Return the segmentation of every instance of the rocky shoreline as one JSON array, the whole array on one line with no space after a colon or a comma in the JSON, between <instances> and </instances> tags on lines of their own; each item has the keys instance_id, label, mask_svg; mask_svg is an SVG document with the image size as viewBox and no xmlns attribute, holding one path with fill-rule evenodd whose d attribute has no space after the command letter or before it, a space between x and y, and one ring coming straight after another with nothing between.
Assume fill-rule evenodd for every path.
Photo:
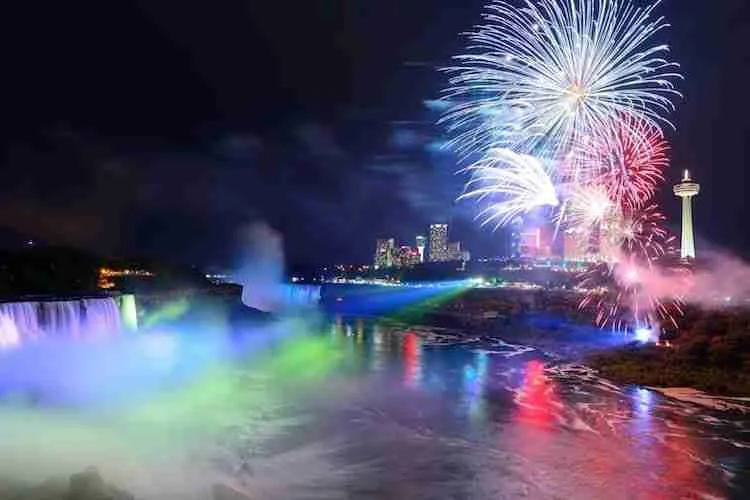
<instances>
[{"instance_id":1,"label":"rocky shoreline","mask_svg":"<svg viewBox=\"0 0 750 500\"><path fill-rule=\"evenodd\" d=\"M35 485L22 484L12 479L0 479L0 500L136 500L135 496L129 492L105 481L99 471L92 466L84 471L73 474L68 478L60 477L54 477ZM228 486L220 484L216 484L211 487L210 494L207 494L207 500L252 500L247 496Z\"/></svg>"}]
</instances>

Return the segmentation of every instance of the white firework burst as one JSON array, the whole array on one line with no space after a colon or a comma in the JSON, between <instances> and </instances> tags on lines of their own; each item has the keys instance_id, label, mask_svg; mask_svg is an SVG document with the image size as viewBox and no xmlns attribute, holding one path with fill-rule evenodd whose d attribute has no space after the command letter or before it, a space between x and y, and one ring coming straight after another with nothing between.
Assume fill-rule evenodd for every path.
<instances>
[{"instance_id":1,"label":"white firework burst","mask_svg":"<svg viewBox=\"0 0 750 500\"><path fill-rule=\"evenodd\" d=\"M493 224L496 228L510 223L514 218L544 206L555 207L559 204L555 187L542 161L531 156L519 154L507 149L494 149L485 158L464 169L473 175L466 185L464 194L459 199L476 199L480 201L487 201L487 205L476 217L482 221L482 225Z\"/></svg>"},{"instance_id":2,"label":"white firework burst","mask_svg":"<svg viewBox=\"0 0 750 500\"><path fill-rule=\"evenodd\" d=\"M662 17L652 17L659 0L642 9L628 0L525 0L522 9L505 0L494 0L488 5L484 23L468 34L471 42L467 54L455 57L457 64L445 69L450 75L450 87L444 96L452 104L443 118L455 135L452 144L461 154L483 153L492 148L501 147L538 156L560 158L578 137L610 130L620 115L630 113L658 126L669 123L665 115L673 110L672 98L680 95L674 84L680 77L676 63L667 61L668 46L654 43L655 35L669 26Z\"/></svg>"}]
</instances>

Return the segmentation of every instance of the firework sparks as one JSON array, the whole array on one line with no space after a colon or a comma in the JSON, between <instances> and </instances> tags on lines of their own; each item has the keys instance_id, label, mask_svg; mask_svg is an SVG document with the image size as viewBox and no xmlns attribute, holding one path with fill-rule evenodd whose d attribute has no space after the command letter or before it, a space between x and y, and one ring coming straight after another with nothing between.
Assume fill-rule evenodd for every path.
<instances>
[{"instance_id":1,"label":"firework sparks","mask_svg":"<svg viewBox=\"0 0 750 500\"><path fill-rule=\"evenodd\" d=\"M678 254L674 239L659 225L664 217L654 204L636 213L626 214L618 227L612 230L620 246L609 248L609 259L594 266L583 275L582 287L589 290L579 305L581 309L593 307L597 324L603 327L610 326L614 329L653 327L662 323L676 325L676 317L682 313L683 296L688 270L677 258Z\"/></svg>"},{"instance_id":2,"label":"firework sparks","mask_svg":"<svg viewBox=\"0 0 750 500\"><path fill-rule=\"evenodd\" d=\"M484 225L502 226L520 216L546 206L561 229L588 242L599 260L583 277L582 287L591 290L581 303L581 308L595 307L597 324L651 329L664 321L674 322L681 299L664 285L666 276L678 276L682 270L673 257L674 242L660 225L665 220L652 199L668 165L668 148L661 126L671 126L665 115L673 110L672 99L680 95L675 87L678 65L667 60L668 46L655 43L656 35L668 26L662 17L653 16L659 0L640 8L630 0L524 0L521 9L507 0L490 0L481 25L468 35L471 42L468 53L455 58L455 66L446 69L450 77L450 88L445 92L448 109L442 119L454 135L449 145L465 158L482 158L464 170L472 174L460 199L472 198L487 204L478 216Z\"/></svg>"},{"instance_id":3,"label":"firework sparks","mask_svg":"<svg viewBox=\"0 0 750 500\"><path fill-rule=\"evenodd\" d=\"M570 228L582 233L586 233L617 217L617 207L610 198L610 194L606 186L595 184L580 186L574 186L569 193L567 214L561 213L563 220Z\"/></svg>"},{"instance_id":4,"label":"firework sparks","mask_svg":"<svg viewBox=\"0 0 750 500\"><path fill-rule=\"evenodd\" d=\"M531 156L518 154L506 149L492 150L489 156L467 168L472 175L471 180L467 183L465 192L459 199L473 198L481 201L489 200L488 206L479 213L478 218L482 220L482 225L492 224L497 227L507 224L517 216L528 213L542 206L556 207L558 203L557 193L546 169L541 161Z\"/></svg>"},{"instance_id":5,"label":"firework sparks","mask_svg":"<svg viewBox=\"0 0 750 500\"><path fill-rule=\"evenodd\" d=\"M674 83L682 77L677 72L678 65L665 59L669 47L653 43L655 35L669 26L662 18L651 17L658 1L642 9L627 0L526 0L523 9L503 0L497 0L490 3L484 16L485 22L469 34L471 53L455 57L457 64L445 70L452 76L446 98L453 104L444 119L457 134L452 144L463 153L482 152L491 147L507 147L517 151L544 156L555 156L570 147L578 138L610 130L622 114L633 114L652 125L670 124L663 115L673 110L672 98L679 96Z\"/></svg>"},{"instance_id":6,"label":"firework sparks","mask_svg":"<svg viewBox=\"0 0 750 500\"><path fill-rule=\"evenodd\" d=\"M655 194L657 186L664 180L663 172L669 164L667 155L668 146L660 129L645 120L625 114L611 132L585 137L577 151L577 169L598 185L607 186L610 198L617 204L633 209L639 208Z\"/></svg>"}]
</instances>

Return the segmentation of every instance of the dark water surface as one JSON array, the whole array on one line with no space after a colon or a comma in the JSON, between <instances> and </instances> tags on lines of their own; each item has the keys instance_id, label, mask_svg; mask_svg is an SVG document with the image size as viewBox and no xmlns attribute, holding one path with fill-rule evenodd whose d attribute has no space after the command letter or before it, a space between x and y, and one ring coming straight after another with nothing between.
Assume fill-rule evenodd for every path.
<instances>
[{"instance_id":1,"label":"dark water surface","mask_svg":"<svg viewBox=\"0 0 750 500\"><path fill-rule=\"evenodd\" d=\"M105 476L143 498L204 498L215 481L229 484L253 498L274 499L318 498L457 499L519 498L622 499L750 498L750 423L743 415L720 413L668 399L642 388L623 388L603 380L584 367L567 364L531 348L504 342L501 338L352 317L284 320L237 338L156 331L128 338L24 347L0 354L0 374L5 402L0 410L0 473L35 481L97 465Z\"/></svg>"}]
</instances>

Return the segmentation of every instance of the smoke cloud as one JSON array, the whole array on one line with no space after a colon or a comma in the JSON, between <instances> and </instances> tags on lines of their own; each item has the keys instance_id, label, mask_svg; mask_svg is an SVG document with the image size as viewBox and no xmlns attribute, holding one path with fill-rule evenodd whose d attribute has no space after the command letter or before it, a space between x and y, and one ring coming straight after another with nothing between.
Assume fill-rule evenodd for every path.
<instances>
[{"instance_id":1,"label":"smoke cloud","mask_svg":"<svg viewBox=\"0 0 750 500\"><path fill-rule=\"evenodd\" d=\"M685 297L687 302L709 308L732 306L747 302L750 297L750 264L735 256L723 251L713 251L703 256L699 265L690 280L690 284Z\"/></svg>"}]
</instances>

